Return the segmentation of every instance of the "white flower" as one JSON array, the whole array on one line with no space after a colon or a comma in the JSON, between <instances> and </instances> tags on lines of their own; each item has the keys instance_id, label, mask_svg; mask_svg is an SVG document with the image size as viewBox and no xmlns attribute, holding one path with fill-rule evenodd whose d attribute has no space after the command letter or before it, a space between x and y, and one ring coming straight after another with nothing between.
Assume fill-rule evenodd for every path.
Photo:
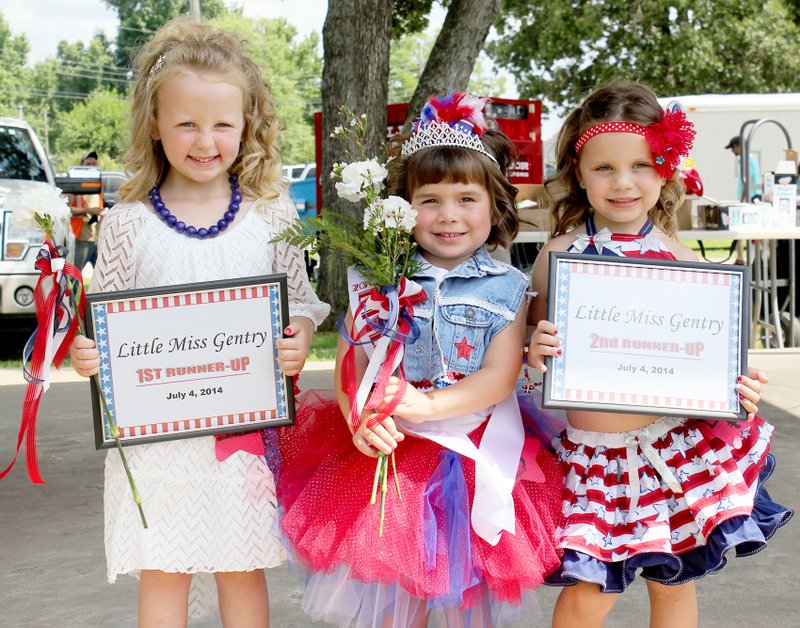
<instances>
[{"instance_id":1,"label":"white flower","mask_svg":"<svg viewBox=\"0 0 800 628\"><path fill-rule=\"evenodd\" d=\"M415 225L417 213L405 199L397 196L390 196L385 199L380 199L371 204L364 212L364 230L371 230L376 235L385 229L396 229L410 233Z\"/></svg>"},{"instance_id":2,"label":"white flower","mask_svg":"<svg viewBox=\"0 0 800 628\"><path fill-rule=\"evenodd\" d=\"M48 234L55 238L56 242L62 242L66 235L65 229L71 215L71 211L66 200L61 194L61 189L43 185L19 195L10 203L12 211L11 216L12 223L21 228L30 229L41 228L36 219L37 216L49 224L52 231Z\"/></svg>"},{"instance_id":3,"label":"white flower","mask_svg":"<svg viewBox=\"0 0 800 628\"><path fill-rule=\"evenodd\" d=\"M341 171L341 182L336 183L336 190L340 197L353 202L361 200L371 193L378 194L382 187L382 182L389 174L383 165L374 160L347 164Z\"/></svg>"},{"instance_id":4,"label":"white flower","mask_svg":"<svg viewBox=\"0 0 800 628\"><path fill-rule=\"evenodd\" d=\"M384 224L390 228L397 228L403 231L410 233L416 224L417 211L402 197L394 196L390 196L383 200Z\"/></svg>"}]
</instances>

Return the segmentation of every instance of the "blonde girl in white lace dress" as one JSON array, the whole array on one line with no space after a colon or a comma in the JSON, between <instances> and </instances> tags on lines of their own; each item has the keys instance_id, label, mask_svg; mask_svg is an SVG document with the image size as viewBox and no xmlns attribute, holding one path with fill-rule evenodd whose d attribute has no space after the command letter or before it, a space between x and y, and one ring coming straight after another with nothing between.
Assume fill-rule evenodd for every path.
<instances>
[{"instance_id":1,"label":"blonde girl in white lace dress","mask_svg":"<svg viewBox=\"0 0 800 628\"><path fill-rule=\"evenodd\" d=\"M309 283L301 250L269 241L294 221L297 212L281 186L281 162L275 146L279 128L271 98L259 68L248 58L238 37L178 19L163 26L140 53L132 110L132 146L125 157L127 169L134 174L120 191L121 202L108 212L99 236L98 256L90 291L105 292L286 272L288 279L290 321L284 339L278 341L279 363L288 376L297 374L304 364L314 328L326 317L329 307L318 300ZM107 456L105 475L105 541L109 582L119 574L140 576L139 626L186 626L193 574L214 573L221 616L225 626L266 626L270 617L264 568L279 565L285 557L280 543L271 533L276 510L275 483L263 457L239 450L221 462L217 460L213 435L130 447L126 452L146 510L149 528L143 529L116 451ZM88 376L98 371L99 357L93 341L79 336L71 347L72 364L78 373Z\"/></svg>"}]
</instances>

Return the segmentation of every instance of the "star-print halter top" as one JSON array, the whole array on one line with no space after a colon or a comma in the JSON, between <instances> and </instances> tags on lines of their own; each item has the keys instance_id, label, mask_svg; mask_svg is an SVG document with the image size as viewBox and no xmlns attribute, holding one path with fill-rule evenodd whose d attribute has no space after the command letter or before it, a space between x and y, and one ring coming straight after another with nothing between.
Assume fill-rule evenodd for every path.
<instances>
[{"instance_id":1,"label":"star-print halter top","mask_svg":"<svg viewBox=\"0 0 800 628\"><path fill-rule=\"evenodd\" d=\"M638 234L621 234L613 233L606 227L597 232L592 213L587 212L585 218L586 234L578 237L566 251L571 252L625 257L676 260L675 256L671 253L652 231L654 226L652 220L648 219L641 229Z\"/></svg>"}]
</instances>

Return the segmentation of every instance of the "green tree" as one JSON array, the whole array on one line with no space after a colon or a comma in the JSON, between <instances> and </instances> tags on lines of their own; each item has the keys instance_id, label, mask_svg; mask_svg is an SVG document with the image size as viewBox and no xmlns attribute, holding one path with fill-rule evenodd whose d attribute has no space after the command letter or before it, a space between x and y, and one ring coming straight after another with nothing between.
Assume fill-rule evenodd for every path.
<instances>
[{"instance_id":1,"label":"green tree","mask_svg":"<svg viewBox=\"0 0 800 628\"><path fill-rule=\"evenodd\" d=\"M313 111L320 101L320 82L322 63L319 52L319 36L315 33L299 40L297 30L284 19L251 19L238 14L230 13L211 21L215 26L237 34L247 40L249 55L261 66L272 92L281 123L285 128L280 149L282 158L285 163L314 161Z\"/></svg>"},{"instance_id":2,"label":"green tree","mask_svg":"<svg viewBox=\"0 0 800 628\"><path fill-rule=\"evenodd\" d=\"M29 73L25 66L28 53L30 48L27 39L24 35L13 35L1 12L0 15L0 115L17 117L18 108L26 104L27 92L25 86Z\"/></svg>"},{"instance_id":3,"label":"green tree","mask_svg":"<svg viewBox=\"0 0 800 628\"><path fill-rule=\"evenodd\" d=\"M120 23L116 44L117 64L118 68L130 68L138 49L163 23L175 17L189 13L189 0L104 0L107 6L116 10ZM203 0L201 4L202 15L205 20L212 19L229 12L223 0ZM241 13L241 8L235 10Z\"/></svg>"},{"instance_id":4,"label":"green tree","mask_svg":"<svg viewBox=\"0 0 800 628\"><path fill-rule=\"evenodd\" d=\"M114 56L111 43L102 32L98 32L88 44L79 41L72 43L63 40L58 44L56 57L58 64L56 70L58 91L65 95L60 101L59 109L69 111L76 102L84 99L92 92L98 89L110 89L124 94L130 81L130 76L127 70L120 70L114 64Z\"/></svg>"},{"instance_id":5,"label":"green tree","mask_svg":"<svg viewBox=\"0 0 800 628\"><path fill-rule=\"evenodd\" d=\"M100 154L115 160L126 150L129 138L129 103L116 92L108 90L99 90L92 93L88 99L78 104L70 111L60 116L60 133L57 144L57 150L60 155L71 155L83 153L88 149L96 150Z\"/></svg>"},{"instance_id":6,"label":"green tree","mask_svg":"<svg viewBox=\"0 0 800 628\"><path fill-rule=\"evenodd\" d=\"M421 33L407 34L391 42L389 82L389 103L408 102L415 90L435 40L435 33L429 29Z\"/></svg>"},{"instance_id":7,"label":"green tree","mask_svg":"<svg viewBox=\"0 0 800 628\"><path fill-rule=\"evenodd\" d=\"M411 0L415 10L398 19L396 9L403 4L392 0L330 0L323 30L324 58L322 93L322 173L330 172L334 163L348 160L347 149L340 143L327 140L335 126L341 122L336 111L343 105L357 114L366 114L370 124L365 146L368 153L378 155L385 138L390 60L389 43L392 35L410 25L418 26L427 22L420 15L427 15L433 3L425 0ZM449 0L446 19L427 60L410 102L409 116L415 115L429 94L467 88L472 69L499 8L501 0ZM319 292L322 299L332 304L334 313L338 314L347 307L346 272L340 260L322 251L319 273ZM362 211L338 198L332 181L328 176L321 176L324 207L355 218ZM354 19L354 16L369 16L369 19Z\"/></svg>"},{"instance_id":8,"label":"green tree","mask_svg":"<svg viewBox=\"0 0 800 628\"><path fill-rule=\"evenodd\" d=\"M389 85L389 103L408 102L414 94L437 36L437 32L428 27L424 32L405 35L391 42ZM506 91L506 78L494 72L490 58L482 52L477 59L470 77L468 89L472 93L489 96L501 94Z\"/></svg>"},{"instance_id":9,"label":"green tree","mask_svg":"<svg viewBox=\"0 0 800 628\"><path fill-rule=\"evenodd\" d=\"M522 97L543 98L559 112L574 105L597 84L614 76L623 76L646 83L662 94L775 92L798 90L800 70L800 32L797 25L797 3L784 0L741 1L737 0L538 0L504 0L504 14L496 23L499 39L488 48L495 61L516 76Z\"/></svg>"}]
</instances>

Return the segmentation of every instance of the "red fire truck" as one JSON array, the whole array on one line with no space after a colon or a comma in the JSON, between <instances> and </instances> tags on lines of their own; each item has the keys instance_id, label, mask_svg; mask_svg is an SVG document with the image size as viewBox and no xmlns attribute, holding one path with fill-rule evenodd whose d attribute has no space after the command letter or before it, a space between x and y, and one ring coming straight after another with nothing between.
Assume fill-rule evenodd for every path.
<instances>
[{"instance_id":1,"label":"red fire truck","mask_svg":"<svg viewBox=\"0 0 800 628\"><path fill-rule=\"evenodd\" d=\"M510 175L511 183L517 186L541 184L543 177L542 142L541 133L541 101L497 98L491 98L486 107L486 117L495 120L500 129L506 133L516 146L519 159ZM314 211L318 212L321 205L321 187L320 182L322 151L321 147L322 135L322 116L320 111L314 115L315 131L315 154L317 167L316 196ZM387 113L387 138L400 132L408 111L408 103L388 104ZM307 199L306 208L311 209L309 199Z\"/></svg>"}]
</instances>

